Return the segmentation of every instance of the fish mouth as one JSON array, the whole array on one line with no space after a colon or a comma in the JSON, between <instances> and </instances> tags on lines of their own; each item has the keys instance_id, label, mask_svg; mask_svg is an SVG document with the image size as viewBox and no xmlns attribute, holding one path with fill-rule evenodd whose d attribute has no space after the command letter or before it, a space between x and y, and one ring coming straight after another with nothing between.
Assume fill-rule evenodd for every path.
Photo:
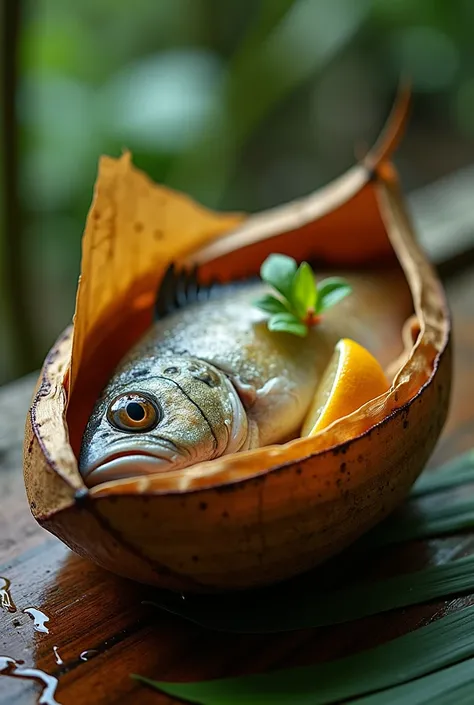
<instances>
[{"instance_id":1,"label":"fish mouth","mask_svg":"<svg viewBox=\"0 0 474 705\"><path fill-rule=\"evenodd\" d=\"M84 480L89 487L109 481L169 471L176 468L176 462L179 458L179 454L174 449L160 448L158 452L146 451L134 449L125 449L107 455L101 458L84 471Z\"/></svg>"}]
</instances>

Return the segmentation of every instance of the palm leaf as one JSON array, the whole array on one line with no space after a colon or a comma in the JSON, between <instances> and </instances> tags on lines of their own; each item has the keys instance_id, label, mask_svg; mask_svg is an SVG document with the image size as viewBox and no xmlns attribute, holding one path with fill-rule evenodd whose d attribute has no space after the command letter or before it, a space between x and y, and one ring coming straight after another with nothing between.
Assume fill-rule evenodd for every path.
<instances>
[{"instance_id":1,"label":"palm leaf","mask_svg":"<svg viewBox=\"0 0 474 705\"><path fill-rule=\"evenodd\" d=\"M344 623L395 609L423 603L437 598L474 591L474 556L468 556L443 565L436 565L411 573L404 574L371 583L361 583L345 588L318 592L313 581L301 582L293 581L277 588L263 590L248 596L236 595L219 598L215 596L208 598L188 597L184 600L163 602L156 605L174 614L181 616L206 628L218 631L241 633L275 633ZM286 609L291 604L291 610Z\"/></svg>"},{"instance_id":2,"label":"palm leaf","mask_svg":"<svg viewBox=\"0 0 474 705\"><path fill-rule=\"evenodd\" d=\"M158 682L136 676L141 681L168 694L205 705L327 705L378 691L383 691L356 701L357 705L444 705L450 702L460 705L460 701L438 699L457 685L463 698L473 694L474 667L474 607L469 607L380 646L331 662L261 674L192 683L174 683ZM464 700L471 704L473 700ZM434 674L439 669L446 669Z\"/></svg>"}]
</instances>

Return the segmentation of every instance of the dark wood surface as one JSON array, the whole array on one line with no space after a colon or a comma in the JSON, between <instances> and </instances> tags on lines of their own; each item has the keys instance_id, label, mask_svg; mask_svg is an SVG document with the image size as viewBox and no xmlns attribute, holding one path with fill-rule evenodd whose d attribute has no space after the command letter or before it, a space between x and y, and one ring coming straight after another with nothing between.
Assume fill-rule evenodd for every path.
<instances>
[{"instance_id":1,"label":"dark wood surface","mask_svg":"<svg viewBox=\"0 0 474 705\"><path fill-rule=\"evenodd\" d=\"M15 606L0 608L0 665L2 656L24 661L22 668L37 668L60 679L55 698L63 705L99 705L126 703L141 705L175 702L134 682L129 674L138 673L154 678L183 680L214 677L304 664L336 657L378 643L429 621L439 614L471 601L469 596L430 604L331 628L307 630L284 635L256 636L212 634L142 603L153 596L150 589L116 577L78 557L36 524L29 512L22 477L22 441L24 421L34 382L33 376L0 389L0 575L11 582L10 593ZM446 284L454 317L455 369L452 403L448 423L430 464L434 466L474 446L474 267L463 266L462 273L452 274ZM463 535L400 546L380 557L375 567L375 574L383 575L433 563L443 562L474 550L473 536ZM38 702L43 687L39 682L0 675L0 705L29 705ZM32 617L22 610L35 607L47 615L49 633L35 631ZM86 662L80 657L85 650L94 650ZM54 647L64 663L56 663Z\"/></svg>"}]
</instances>

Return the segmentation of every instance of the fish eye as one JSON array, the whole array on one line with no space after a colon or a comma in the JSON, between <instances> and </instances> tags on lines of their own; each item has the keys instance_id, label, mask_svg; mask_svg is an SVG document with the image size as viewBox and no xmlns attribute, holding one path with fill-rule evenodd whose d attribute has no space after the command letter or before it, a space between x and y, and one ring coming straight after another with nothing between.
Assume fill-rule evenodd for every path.
<instances>
[{"instance_id":1,"label":"fish eye","mask_svg":"<svg viewBox=\"0 0 474 705\"><path fill-rule=\"evenodd\" d=\"M145 432L150 430L156 426L160 420L161 414L157 403L146 395L137 393L127 393L116 397L109 406L107 413L107 419L111 425L120 430L130 432Z\"/></svg>"}]
</instances>

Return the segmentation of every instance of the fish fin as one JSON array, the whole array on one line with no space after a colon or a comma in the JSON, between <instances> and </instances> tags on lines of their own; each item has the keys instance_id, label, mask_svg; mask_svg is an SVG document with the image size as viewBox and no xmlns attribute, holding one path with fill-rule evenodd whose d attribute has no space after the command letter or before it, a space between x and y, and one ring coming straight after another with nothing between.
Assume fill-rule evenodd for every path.
<instances>
[{"instance_id":1,"label":"fish fin","mask_svg":"<svg viewBox=\"0 0 474 705\"><path fill-rule=\"evenodd\" d=\"M185 269L179 270L173 262L167 268L158 288L155 305L155 318L160 319L195 302L206 300L210 297L211 285L204 285L199 283L198 278L197 268Z\"/></svg>"},{"instance_id":2,"label":"fish fin","mask_svg":"<svg viewBox=\"0 0 474 705\"><path fill-rule=\"evenodd\" d=\"M184 308L190 304L198 302L202 303L211 299L217 299L225 291L231 291L257 279L255 276L223 284L215 278L205 283L199 282L198 267L178 269L175 264L171 263L166 270L158 289L155 304L155 320L161 319L174 312Z\"/></svg>"}]
</instances>

